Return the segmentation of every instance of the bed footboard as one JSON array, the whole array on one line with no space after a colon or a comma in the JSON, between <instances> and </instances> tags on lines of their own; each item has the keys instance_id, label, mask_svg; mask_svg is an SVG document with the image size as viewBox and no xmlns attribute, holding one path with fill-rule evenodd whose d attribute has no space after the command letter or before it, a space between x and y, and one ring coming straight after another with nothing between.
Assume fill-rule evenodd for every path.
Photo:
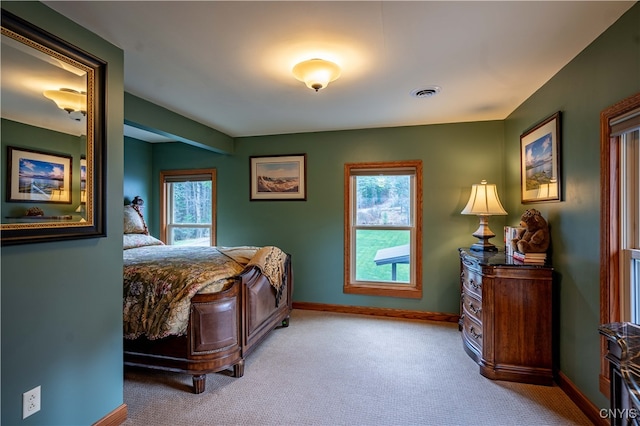
<instances>
[{"instance_id":1,"label":"bed footboard","mask_svg":"<svg viewBox=\"0 0 640 426\"><path fill-rule=\"evenodd\" d=\"M242 376L244 369L244 361L242 355L242 328L240 294L240 283L235 283L230 289L216 294L205 294L193 296L187 335L154 340L143 338L132 340L124 340L124 365L139 366L163 370L188 373L193 375L194 394L205 391L206 374L232 368L236 377Z\"/></svg>"},{"instance_id":2,"label":"bed footboard","mask_svg":"<svg viewBox=\"0 0 640 426\"><path fill-rule=\"evenodd\" d=\"M242 299L244 316L243 333L243 357L247 356L255 347L258 343L266 337L270 331L277 327L288 326L290 313L292 308L293 273L291 265L291 257L287 254L284 277L284 291L279 301L276 300L275 290L270 284L267 278L255 267L241 274L242 286Z\"/></svg>"}]
</instances>

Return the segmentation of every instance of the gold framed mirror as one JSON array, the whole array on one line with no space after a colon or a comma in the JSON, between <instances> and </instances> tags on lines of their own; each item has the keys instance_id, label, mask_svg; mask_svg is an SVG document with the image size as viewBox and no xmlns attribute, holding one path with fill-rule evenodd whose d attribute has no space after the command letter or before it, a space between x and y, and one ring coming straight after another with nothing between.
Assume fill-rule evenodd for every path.
<instances>
[{"instance_id":1,"label":"gold framed mirror","mask_svg":"<svg viewBox=\"0 0 640 426\"><path fill-rule=\"evenodd\" d=\"M1 152L0 171L2 198L0 228L0 237L2 245L101 237L105 237L105 152L106 62L35 26L2 9L1 81Z\"/></svg>"}]
</instances>

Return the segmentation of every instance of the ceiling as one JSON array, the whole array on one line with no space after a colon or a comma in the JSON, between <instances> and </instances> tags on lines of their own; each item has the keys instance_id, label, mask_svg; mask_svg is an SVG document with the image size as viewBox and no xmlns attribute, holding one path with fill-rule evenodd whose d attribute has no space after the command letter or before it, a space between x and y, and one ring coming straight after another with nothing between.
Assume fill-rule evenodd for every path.
<instances>
[{"instance_id":1,"label":"ceiling","mask_svg":"<svg viewBox=\"0 0 640 426\"><path fill-rule=\"evenodd\" d=\"M636 2L592 1L500 1L496 2L420 1L320 1L194 1L44 1L45 4L124 50L126 91L233 137L493 120L504 119L630 8ZM332 60L342 67L341 77L316 93L294 78L290 70L299 61L317 57ZM411 92L435 85L441 90L434 96L415 98Z\"/></svg>"}]
</instances>

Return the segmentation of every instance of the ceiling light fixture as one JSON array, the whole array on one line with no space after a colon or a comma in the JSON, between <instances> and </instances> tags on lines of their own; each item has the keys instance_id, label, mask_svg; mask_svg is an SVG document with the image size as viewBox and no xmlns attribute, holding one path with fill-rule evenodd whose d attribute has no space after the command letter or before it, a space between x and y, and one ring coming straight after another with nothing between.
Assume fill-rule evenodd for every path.
<instances>
[{"instance_id":1,"label":"ceiling light fixture","mask_svg":"<svg viewBox=\"0 0 640 426\"><path fill-rule=\"evenodd\" d=\"M80 92L72 89L64 88L57 90L48 90L43 92L43 95L47 98L53 100L59 108L68 112L69 114L76 111L80 111L84 115L86 115L87 106L86 96L86 92Z\"/></svg>"},{"instance_id":2,"label":"ceiling light fixture","mask_svg":"<svg viewBox=\"0 0 640 426\"><path fill-rule=\"evenodd\" d=\"M337 79L340 75L341 71L338 65L332 62L321 59L311 59L299 63L293 67L292 72L295 78L305 83L307 87L311 88L317 92L321 89L325 88L329 83Z\"/></svg>"}]
</instances>

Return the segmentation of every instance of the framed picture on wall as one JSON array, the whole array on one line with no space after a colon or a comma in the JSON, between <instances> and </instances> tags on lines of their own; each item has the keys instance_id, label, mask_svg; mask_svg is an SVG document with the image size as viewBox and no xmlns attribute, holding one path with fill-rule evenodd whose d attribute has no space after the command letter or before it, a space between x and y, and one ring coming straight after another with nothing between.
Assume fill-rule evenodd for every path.
<instances>
[{"instance_id":1,"label":"framed picture on wall","mask_svg":"<svg viewBox=\"0 0 640 426\"><path fill-rule=\"evenodd\" d=\"M261 156L254 156L250 157L250 200L306 200L306 154L295 154L293 155Z\"/></svg>"},{"instance_id":2,"label":"framed picture on wall","mask_svg":"<svg viewBox=\"0 0 640 426\"><path fill-rule=\"evenodd\" d=\"M84 157L83 155L80 160L80 187L81 191L86 191L87 164L85 155Z\"/></svg>"},{"instance_id":3,"label":"framed picture on wall","mask_svg":"<svg viewBox=\"0 0 640 426\"><path fill-rule=\"evenodd\" d=\"M561 200L561 175L560 152L561 141L560 112L556 112L522 134L520 140L521 184L521 203L529 203Z\"/></svg>"},{"instance_id":4,"label":"framed picture on wall","mask_svg":"<svg viewBox=\"0 0 640 426\"><path fill-rule=\"evenodd\" d=\"M53 154L32 150L8 147L7 188L7 201L12 202L64 203L71 203L71 193L72 157L68 155Z\"/></svg>"}]
</instances>

